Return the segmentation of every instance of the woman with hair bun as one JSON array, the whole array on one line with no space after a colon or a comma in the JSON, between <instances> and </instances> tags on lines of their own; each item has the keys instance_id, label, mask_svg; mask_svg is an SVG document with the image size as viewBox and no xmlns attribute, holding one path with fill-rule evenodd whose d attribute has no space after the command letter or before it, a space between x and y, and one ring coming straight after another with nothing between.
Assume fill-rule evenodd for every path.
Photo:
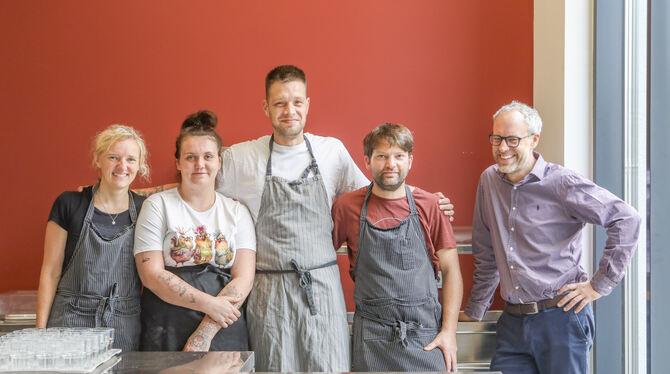
<instances>
[{"instance_id":1,"label":"woman with hair bun","mask_svg":"<svg viewBox=\"0 0 670 374\"><path fill-rule=\"evenodd\" d=\"M176 142L176 166L182 178L178 188L155 194L147 199L138 220L134 249L137 268L145 288L142 297L142 324L141 351L169 351L248 350L248 339L243 304L253 285L256 254L255 230L251 216L244 205L215 192L215 180L221 165L221 139L214 130L217 120L215 114L209 111L200 111L187 117Z\"/></svg>"},{"instance_id":2,"label":"woman with hair bun","mask_svg":"<svg viewBox=\"0 0 670 374\"><path fill-rule=\"evenodd\" d=\"M146 146L140 135L130 127L119 125L112 125L97 135L93 145L93 167L99 171L100 179L98 184L85 188L80 192L69 191L61 194L54 202L46 229L43 261L38 292L36 327L113 327L115 331L114 338L114 347L127 351L138 351L140 331L140 297L141 285L133 259L133 248L135 223L144 198L129 190L130 185L138 174L145 178L149 175Z\"/></svg>"}]
</instances>

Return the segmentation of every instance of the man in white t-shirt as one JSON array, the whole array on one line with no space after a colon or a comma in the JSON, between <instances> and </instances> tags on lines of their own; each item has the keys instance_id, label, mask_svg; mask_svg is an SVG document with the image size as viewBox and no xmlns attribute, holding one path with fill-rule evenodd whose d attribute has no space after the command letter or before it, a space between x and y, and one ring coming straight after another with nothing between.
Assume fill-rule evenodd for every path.
<instances>
[{"instance_id":1,"label":"man in white t-shirt","mask_svg":"<svg viewBox=\"0 0 670 374\"><path fill-rule=\"evenodd\" d=\"M251 349L256 352L256 371L350 371L349 333L344 300L335 253L330 243L333 224L330 215L333 198L340 194L352 191L369 183L338 139L303 133L309 107L304 73L295 66L278 66L266 77L266 98L263 108L273 127L273 135L234 145L223 152L223 168L217 180L217 191L242 202L248 207L256 225L257 239L257 274L247 307Z\"/></svg>"}]
</instances>

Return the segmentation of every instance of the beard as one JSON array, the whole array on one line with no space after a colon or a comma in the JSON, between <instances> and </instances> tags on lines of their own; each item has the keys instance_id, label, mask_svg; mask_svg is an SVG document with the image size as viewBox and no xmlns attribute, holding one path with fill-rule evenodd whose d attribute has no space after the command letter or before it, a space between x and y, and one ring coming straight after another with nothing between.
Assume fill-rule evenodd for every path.
<instances>
[{"instance_id":1,"label":"beard","mask_svg":"<svg viewBox=\"0 0 670 374\"><path fill-rule=\"evenodd\" d=\"M385 191L395 191L403 185L406 179L408 172L400 170L397 176L393 178L384 178L383 173L384 171L377 173L373 175L373 179L376 185L381 189Z\"/></svg>"},{"instance_id":2,"label":"beard","mask_svg":"<svg viewBox=\"0 0 670 374\"><path fill-rule=\"evenodd\" d=\"M304 124L301 124L297 126L289 127L282 127L281 125L277 125L273 124L273 129L275 133L285 138L294 138L300 135L302 132L304 128Z\"/></svg>"}]
</instances>

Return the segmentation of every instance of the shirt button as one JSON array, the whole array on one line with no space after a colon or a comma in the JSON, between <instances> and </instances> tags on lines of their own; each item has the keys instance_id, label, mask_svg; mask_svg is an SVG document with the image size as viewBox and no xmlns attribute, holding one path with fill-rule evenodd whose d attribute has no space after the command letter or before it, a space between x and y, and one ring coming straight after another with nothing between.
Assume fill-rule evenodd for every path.
<instances>
[{"instance_id":1,"label":"shirt button","mask_svg":"<svg viewBox=\"0 0 670 374\"><path fill-rule=\"evenodd\" d=\"M612 289L612 287L610 286L608 286L608 289Z\"/></svg>"},{"instance_id":2,"label":"shirt button","mask_svg":"<svg viewBox=\"0 0 670 374\"><path fill-rule=\"evenodd\" d=\"M512 265L510 265L510 269L514 269L514 266Z\"/></svg>"},{"instance_id":3,"label":"shirt button","mask_svg":"<svg viewBox=\"0 0 670 374\"><path fill-rule=\"evenodd\" d=\"M512 207L512 210L516 210L516 207Z\"/></svg>"},{"instance_id":4,"label":"shirt button","mask_svg":"<svg viewBox=\"0 0 670 374\"><path fill-rule=\"evenodd\" d=\"M510 251L514 251L514 248L512 247L510 247Z\"/></svg>"},{"instance_id":5,"label":"shirt button","mask_svg":"<svg viewBox=\"0 0 670 374\"><path fill-rule=\"evenodd\" d=\"M510 231L511 230L513 232L515 230L514 227L511 227Z\"/></svg>"},{"instance_id":6,"label":"shirt button","mask_svg":"<svg viewBox=\"0 0 670 374\"><path fill-rule=\"evenodd\" d=\"M519 288L519 286L515 286L515 290L518 290Z\"/></svg>"},{"instance_id":7,"label":"shirt button","mask_svg":"<svg viewBox=\"0 0 670 374\"><path fill-rule=\"evenodd\" d=\"M515 190L517 190L517 187L515 186L512 188Z\"/></svg>"}]
</instances>

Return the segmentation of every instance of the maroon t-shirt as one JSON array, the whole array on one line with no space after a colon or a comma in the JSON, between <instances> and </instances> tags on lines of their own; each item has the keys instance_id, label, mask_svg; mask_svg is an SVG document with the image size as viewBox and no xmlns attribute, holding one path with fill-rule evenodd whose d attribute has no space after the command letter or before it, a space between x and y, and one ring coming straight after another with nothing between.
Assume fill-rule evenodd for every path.
<instances>
[{"instance_id":1,"label":"maroon t-shirt","mask_svg":"<svg viewBox=\"0 0 670 374\"><path fill-rule=\"evenodd\" d=\"M435 254L437 250L448 248L456 248L456 243L451 225L448 218L439 210L438 197L419 188L415 188L412 193L416 204L420 221L423 229L426 245L436 273L439 269L439 260ZM359 231L359 220L367 187L342 195L335 200L332 210L332 214L334 222L333 241L336 250L344 243L347 243L350 266L349 272L352 277L358 245ZM397 225L408 216L410 212L407 198L387 199L371 194L368 200L367 219L376 226L380 228L389 228Z\"/></svg>"}]
</instances>

